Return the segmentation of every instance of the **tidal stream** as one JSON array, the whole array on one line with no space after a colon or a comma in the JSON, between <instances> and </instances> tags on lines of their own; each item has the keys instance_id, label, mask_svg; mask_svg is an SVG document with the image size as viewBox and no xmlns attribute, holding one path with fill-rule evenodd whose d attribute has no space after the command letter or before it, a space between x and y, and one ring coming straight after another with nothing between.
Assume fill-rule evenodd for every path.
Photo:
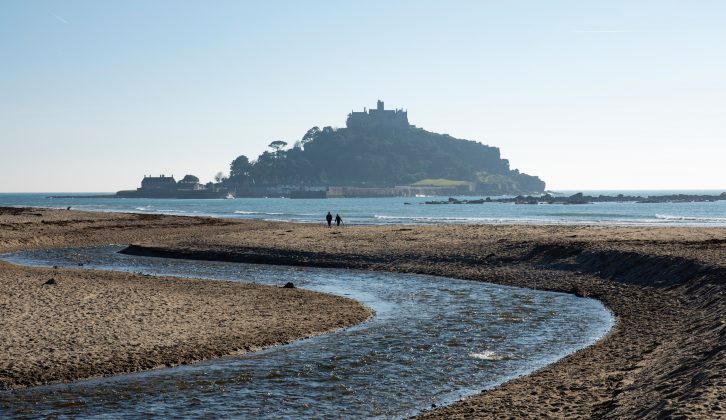
<instances>
[{"instance_id":1,"label":"tidal stream","mask_svg":"<svg viewBox=\"0 0 726 420\"><path fill-rule=\"evenodd\" d=\"M139 257L119 254L120 246L33 251L0 256L5 260L22 265L84 268L134 272L151 275L147 281L154 281L154 274L279 285L292 281L296 287L351 297L372 308L377 313L371 321L342 331L260 351L178 367L0 393L0 416L105 417L165 417L328 418L361 417L398 418L413 415L434 405L442 405L498 385L517 376L526 375L604 337L615 321L611 313L598 301L564 294L429 276L332 269L322 269Z\"/></svg>"}]
</instances>

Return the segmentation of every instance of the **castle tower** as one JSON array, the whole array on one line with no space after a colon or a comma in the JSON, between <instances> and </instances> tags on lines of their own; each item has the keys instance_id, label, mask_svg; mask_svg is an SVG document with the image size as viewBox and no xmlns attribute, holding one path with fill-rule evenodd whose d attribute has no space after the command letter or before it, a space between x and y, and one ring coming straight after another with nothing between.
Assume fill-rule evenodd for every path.
<instances>
[{"instance_id":1,"label":"castle tower","mask_svg":"<svg viewBox=\"0 0 726 420\"><path fill-rule=\"evenodd\" d=\"M384 102L379 99L375 108L366 109L362 112L351 111L346 121L346 127L360 127L374 125L403 126L409 126L407 112L402 109L385 110Z\"/></svg>"}]
</instances>

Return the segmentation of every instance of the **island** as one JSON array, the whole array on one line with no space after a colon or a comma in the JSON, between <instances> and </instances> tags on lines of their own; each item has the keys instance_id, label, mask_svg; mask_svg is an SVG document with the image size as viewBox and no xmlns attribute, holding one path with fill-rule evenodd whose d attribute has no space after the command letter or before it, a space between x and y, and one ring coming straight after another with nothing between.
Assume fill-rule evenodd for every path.
<instances>
[{"instance_id":1,"label":"island","mask_svg":"<svg viewBox=\"0 0 726 420\"><path fill-rule=\"evenodd\" d=\"M218 173L214 182L202 184L195 175L187 175L177 182L173 176L144 176L138 189L118 191L115 195L93 196L53 196L48 198L139 198L206 199L245 197L332 198L355 197L388 197L538 194L544 192L545 184L540 178L510 168L509 161L501 157L499 148L474 141L455 138L449 135L430 132L409 123L407 111L402 109L385 109L384 101L378 100L375 108L349 112L345 128L313 127L289 147L289 141L275 140L268 145L269 149L253 160L242 154L231 162L228 176Z\"/></svg>"},{"instance_id":2,"label":"island","mask_svg":"<svg viewBox=\"0 0 726 420\"><path fill-rule=\"evenodd\" d=\"M299 198L378 197L430 195L491 195L543 193L546 184L537 177L510 168L508 160L501 157L499 148L468 140L458 139L449 135L430 132L409 123L407 110L399 109L386 109L383 101L378 100L375 108L349 112L344 128L312 127L297 141L276 140L269 144L269 149L253 160L242 154L231 162L229 176L221 181L221 185L237 197L284 197Z\"/></svg>"}]
</instances>

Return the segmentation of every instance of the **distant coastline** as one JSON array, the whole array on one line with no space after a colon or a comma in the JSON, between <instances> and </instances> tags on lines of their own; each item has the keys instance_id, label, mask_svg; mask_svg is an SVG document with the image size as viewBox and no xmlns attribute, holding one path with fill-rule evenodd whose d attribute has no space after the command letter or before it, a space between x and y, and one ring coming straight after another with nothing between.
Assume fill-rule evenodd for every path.
<instances>
[{"instance_id":1,"label":"distant coastline","mask_svg":"<svg viewBox=\"0 0 726 420\"><path fill-rule=\"evenodd\" d=\"M670 194L646 196L617 194L616 196L606 195L585 195L581 192L568 196L555 196L548 194L537 196L521 196L506 198L492 199L488 197L484 199L475 199L461 200L451 197L447 200L429 201L423 203L436 205L445 204L482 204L486 202L491 202L538 205L539 204L581 204L604 203L621 203L625 202L644 203L674 203L703 202L726 201L726 192L716 195L690 194Z\"/></svg>"}]
</instances>

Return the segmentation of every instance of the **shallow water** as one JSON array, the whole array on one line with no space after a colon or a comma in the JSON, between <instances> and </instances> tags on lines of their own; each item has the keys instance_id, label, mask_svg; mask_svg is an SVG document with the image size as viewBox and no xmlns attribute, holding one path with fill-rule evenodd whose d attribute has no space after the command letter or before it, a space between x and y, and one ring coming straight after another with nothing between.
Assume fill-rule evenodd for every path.
<instances>
[{"instance_id":1,"label":"shallow water","mask_svg":"<svg viewBox=\"0 0 726 420\"><path fill-rule=\"evenodd\" d=\"M114 198L71 198L49 199L47 194L0 194L0 206L27 206L59 208L64 209L69 206L76 210L184 215L313 223L323 223L325 214L329 211L340 214L346 224L486 224L509 223L534 224L586 224L632 226L726 226L726 201L686 203L598 203L579 205L517 205L509 203L491 203L464 205L424 205L427 200L446 200L448 197L432 197L350 198L317 200L313 199L294 200L285 198L243 198L228 200L122 199ZM597 195L601 193L615 195L619 193L640 195L689 194L720 194L722 191L584 191L588 194Z\"/></svg>"},{"instance_id":2,"label":"shallow water","mask_svg":"<svg viewBox=\"0 0 726 420\"><path fill-rule=\"evenodd\" d=\"M2 256L7 261L29 265L82 267L280 285L290 280L302 288L348 296L366 304L377 312L374 320L343 331L253 353L174 368L0 393L0 414L19 416L121 417L160 416L286 418L401 417L415 414L435 404L440 405L497 385L509 379L532 372L598 340L612 327L614 320L610 312L598 301L562 294L430 276L149 258L118 254L119 246L27 252Z\"/></svg>"}]
</instances>

